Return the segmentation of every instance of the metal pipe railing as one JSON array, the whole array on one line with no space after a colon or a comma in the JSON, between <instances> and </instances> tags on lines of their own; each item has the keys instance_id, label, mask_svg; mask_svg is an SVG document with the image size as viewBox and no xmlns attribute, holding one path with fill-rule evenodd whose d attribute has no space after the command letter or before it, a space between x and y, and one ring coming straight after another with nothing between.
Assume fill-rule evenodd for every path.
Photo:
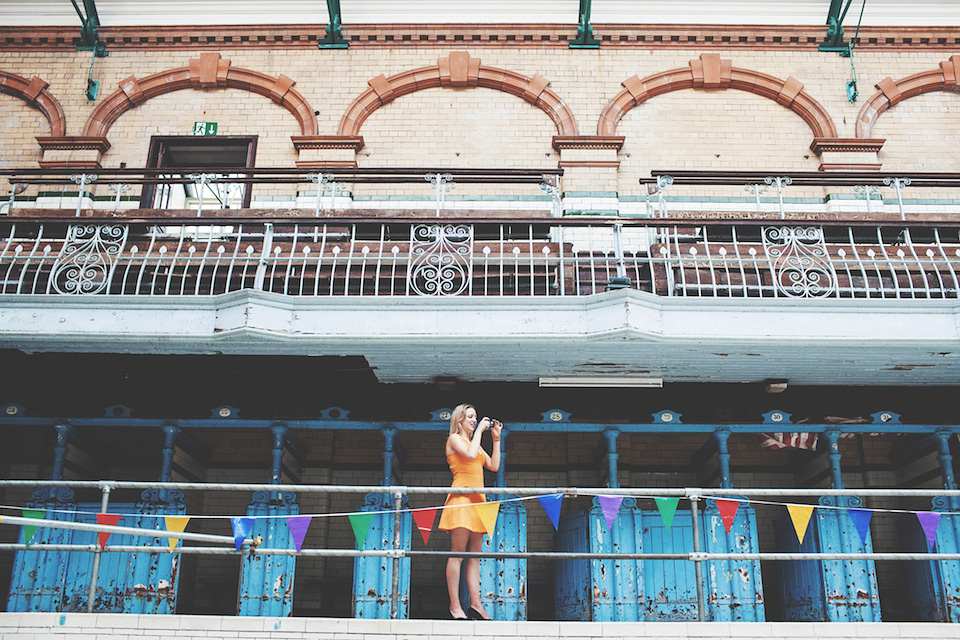
<instances>
[{"instance_id":1,"label":"metal pipe railing","mask_svg":"<svg viewBox=\"0 0 960 640\"><path fill-rule=\"evenodd\" d=\"M299 555L307 557L381 557L393 560L391 618L399 617L399 563L402 558L459 556L464 557L556 560L615 558L619 560L680 560L693 562L695 567L698 620L707 618L702 563L717 560L762 561L837 560L860 561L865 559L899 561L960 560L960 553L860 553L778 552L732 553L702 552L699 541L699 500L713 496L728 498L732 492L744 497L818 497L822 496L947 497L953 499L960 496L960 490L904 489L745 489L688 487L679 488L570 488L517 487L508 490L515 496L538 496L559 494L568 497L613 495L637 498L674 497L689 500L693 535L693 550L685 553L561 552L453 552L401 549L400 534L403 495L408 494L433 495L483 492L483 488L328 485L300 484L281 486L285 492L310 493L381 493L392 495L395 509L379 512L394 516L393 548L367 551L340 549L265 549L249 538L243 541L243 549L233 537L58 520L3 515L2 525L60 528L195 541L224 546L211 547L137 546L125 545L107 546L76 544L0 544L0 551L52 551L89 552L94 554L94 566L88 592L88 612L93 611L98 577L98 561L102 553L178 553L194 555ZM0 480L0 488L35 487L69 487L75 489L98 489L101 493L101 513L107 512L111 492L126 489L142 489L214 491L276 491L277 483L199 483L195 482L81 481ZM818 509L839 508L817 505Z\"/></svg>"}]
</instances>

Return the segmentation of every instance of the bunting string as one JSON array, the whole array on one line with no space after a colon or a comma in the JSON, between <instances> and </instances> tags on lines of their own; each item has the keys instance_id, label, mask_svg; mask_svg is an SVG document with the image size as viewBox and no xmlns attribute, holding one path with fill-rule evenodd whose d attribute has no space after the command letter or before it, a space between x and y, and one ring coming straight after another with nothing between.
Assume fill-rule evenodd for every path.
<instances>
[{"instance_id":1,"label":"bunting string","mask_svg":"<svg viewBox=\"0 0 960 640\"><path fill-rule=\"evenodd\" d=\"M164 532L183 533L191 520L217 519L229 521L236 550L240 551L259 520L283 518L287 524L296 552L300 552L312 521L317 518L347 517L355 535L358 549L364 549L375 517L409 513L426 546L435 525L437 512L446 509L475 508L488 535L493 535L502 505L537 499L554 528L558 530L564 493L544 495L511 497L500 500L470 504L352 512L235 516L213 515L154 515L158 519L163 518L164 529L143 528L143 536L162 537ZM841 510L846 512L863 543L867 543L870 524L874 514L912 514L916 516L931 550L935 549L937 532L943 513L935 511L914 511L902 509L872 509L845 507L834 505L806 504L749 499L735 496L701 496L705 500L712 501L726 532L730 533L741 505L782 507L786 509L799 543L803 543L815 511ZM148 514L121 514L62 509L27 508L0 504L0 511L19 513L25 518L42 520L56 514L60 515L93 517L105 529L98 532L98 546L105 549L110 537L110 528L127 515L141 519L152 516ZM597 498L609 532L613 528L625 496L614 493L577 493ZM670 528L681 498L657 496L630 496L636 499L653 500L666 530ZM23 541L29 546L43 524L23 525ZM171 551L180 543L180 538L168 538Z\"/></svg>"}]
</instances>

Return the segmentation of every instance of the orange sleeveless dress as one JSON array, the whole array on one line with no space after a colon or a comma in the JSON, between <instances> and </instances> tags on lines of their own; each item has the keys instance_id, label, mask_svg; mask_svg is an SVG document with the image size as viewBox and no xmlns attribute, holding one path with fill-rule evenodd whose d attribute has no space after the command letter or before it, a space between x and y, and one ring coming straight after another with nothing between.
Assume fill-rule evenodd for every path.
<instances>
[{"instance_id":1,"label":"orange sleeveless dress","mask_svg":"<svg viewBox=\"0 0 960 640\"><path fill-rule=\"evenodd\" d=\"M472 532L486 533L486 529L475 509L467 505L485 502L485 494L449 494L444 505L438 528L447 531L457 528L465 528ZM446 457L453 476L452 487L484 487L483 467L488 456L481 450L475 459L471 460L455 452Z\"/></svg>"}]
</instances>

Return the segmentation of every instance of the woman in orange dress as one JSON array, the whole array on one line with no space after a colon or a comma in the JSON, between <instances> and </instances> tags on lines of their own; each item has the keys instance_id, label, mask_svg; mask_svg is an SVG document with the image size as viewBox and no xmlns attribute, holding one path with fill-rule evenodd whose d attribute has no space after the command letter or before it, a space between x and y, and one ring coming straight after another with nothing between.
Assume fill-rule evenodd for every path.
<instances>
[{"instance_id":1,"label":"woman in orange dress","mask_svg":"<svg viewBox=\"0 0 960 640\"><path fill-rule=\"evenodd\" d=\"M500 464L500 442L502 423L485 417L478 423L476 410L472 405L462 404L455 408L451 417L450 432L445 445L446 458L453 475L452 487L483 487L483 468L496 472ZM450 494L445 502L438 528L451 533L451 551L481 552L483 536L486 531L476 509L469 505L485 502L485 494ZM469 617L475 619L491 619L483 607L480 596L479 557L466 559L466 580L470 600ZM450 603L449 612L452 619L467 619L460 602L459 593L462 557L449 557L445 573ZM490 456L481 447L482 432L490 428L493 445Z\"/></svg>"}]
</instances>

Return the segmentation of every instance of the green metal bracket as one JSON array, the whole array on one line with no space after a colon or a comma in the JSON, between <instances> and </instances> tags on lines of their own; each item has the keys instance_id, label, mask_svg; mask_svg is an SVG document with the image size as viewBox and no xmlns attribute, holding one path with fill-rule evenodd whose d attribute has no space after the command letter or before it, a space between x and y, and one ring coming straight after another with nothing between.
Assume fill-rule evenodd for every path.
<instances>
[{"instance_id":1,"label":"green metal bracket","mask_svg":"<svg viewBox=\"0 0 960 640\"><path fill-rule=\"evenodd\" d=\"M594 36L590 21L592 0L580 0L579 17L579 23L577 35L575 39L569 42L569 48L574 49L599 49L601 41Z\"/></svg>"},{"instance_id":2,"label":"green metal bracket","mask_svg":"<svg viewBox=\"0 0 960 640\"><path fill-rule=\"evenodd\" d=\"M843 42L844 33L842 24L847 12L852 4L852 0L846 0L846 5L842 7L844 0L831 0L826 23L827 27L826 39L819 45L818 50L825 52L835 52L844 57L850 56L850 44Z\"/></svg>"},{"instance_id":3,"label":"green metal bracket","mask_svg":"<svg viewBox=\"0 0 960 640\"><path fill-rule=\"evenodd\" d=\"M81 32L81 43L75 48L79 51L93 51L95 57L105 57L109 55L106 49L106 44L99 39L98 29L100 25L99 19L96 7L95 0L83 0L85 14L80 9L75 0L71 0L72 3L79 16L82 23Z\"/></svg>"},{"instance_id":4,"label":"green metal bracket","mask_svg":"<svg viewBox=\"0 0 960 640\"><path fill-rule=\"evenodd\" d=\"M328 22L325 35L318 43L318 48L323 49L344 49L348 48L349 44L342 34L341 27L341 9L339 0L327 0L328 18Z\"/></svg>"}]
</instances>

